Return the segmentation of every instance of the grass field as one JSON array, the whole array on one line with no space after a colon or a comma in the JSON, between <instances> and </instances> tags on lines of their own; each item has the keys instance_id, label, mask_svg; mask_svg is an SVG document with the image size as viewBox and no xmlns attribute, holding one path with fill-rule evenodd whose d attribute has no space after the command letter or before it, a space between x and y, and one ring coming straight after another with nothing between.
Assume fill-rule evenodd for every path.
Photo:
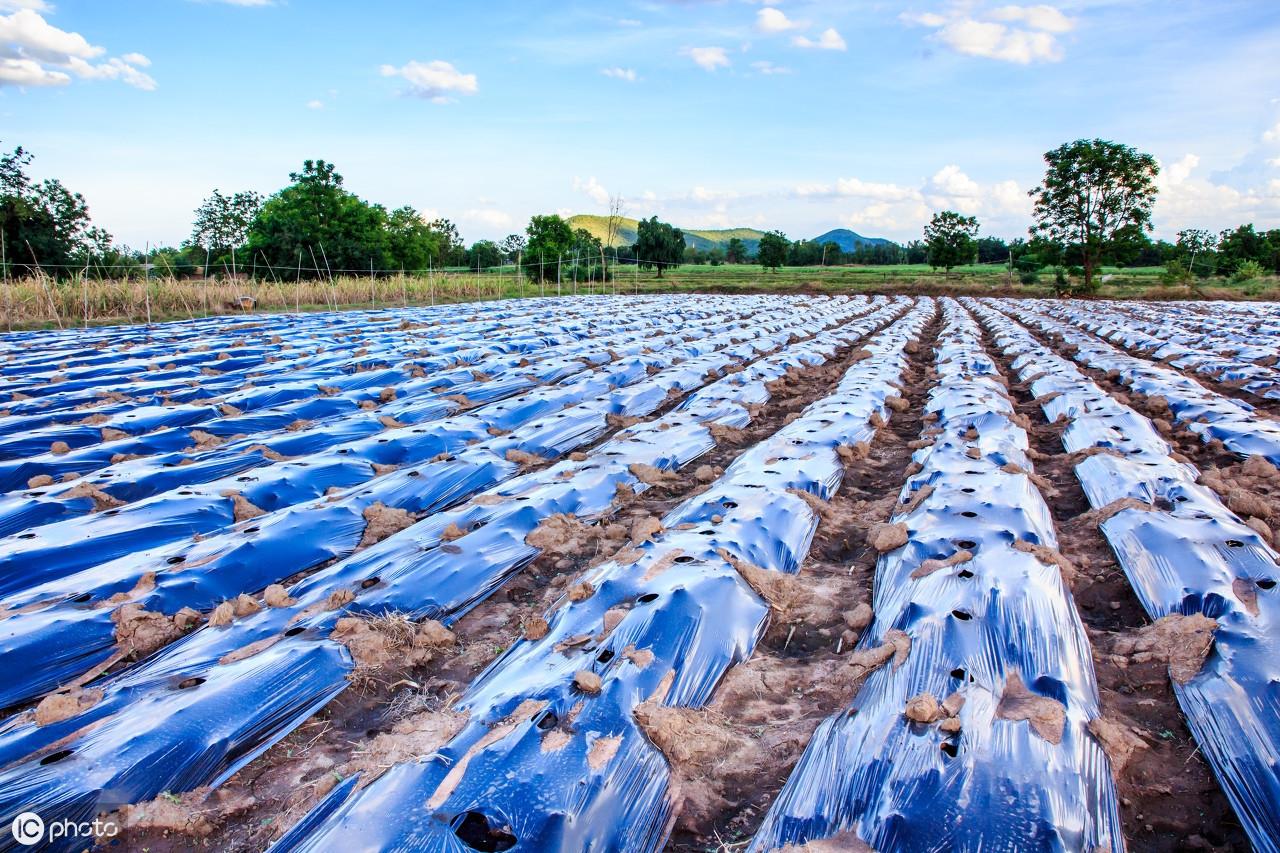
<instances>
[{"instance_id":1,"label":"grass field","mask_svg":"<svg viewBox=\"0 0 1280 853\"><path fill-rule=\"evenodd\" d=\"M182 319L221 314L367 308L420 305L558 294L696 292L723 293L861 293L1052 297L1052 274L1043 274L1037 284L1023 285L1002 266L972 265L955 268L949 275L922 265L790 267L768 272L755 265L684 265L658 273L626 265L615 267L615 280L609 283L532 282L517 276L514 265L478 273L448 272L428 276L394 275L376 279L349 277L302 282L153 279L148 281L79 279L58 282L45 278L22 279L0 285L0 327L2 331ZM1189 286L1168 286L1161 282L1162 268L1103 268L1099 298L1174 300L1197 299L1280 300L1280 280L1274 276L1241 284L1215 278Z\"/></svg>"}]
</instances>

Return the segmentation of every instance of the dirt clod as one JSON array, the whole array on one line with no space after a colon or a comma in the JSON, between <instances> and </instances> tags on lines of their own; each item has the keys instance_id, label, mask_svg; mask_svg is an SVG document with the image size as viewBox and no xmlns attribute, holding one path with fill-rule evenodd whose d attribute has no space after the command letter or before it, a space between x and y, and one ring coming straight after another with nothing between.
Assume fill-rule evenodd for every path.
<instances>
[{"instance_id":1,"label":"dirt clod","mask_svg":"<svg viewBox=\"0 0 1280 853\"><path fill-rule=\"evenodd\" d=\"M1034 693L1027 689L1017 671L1010 671L1006 677L1005 687L996 710L996 718L1014 721L1028 721L1032 729L1038 736L1055 745L1061 743L1066 721L1065 708L1060 702Z\"/></svg>"},{"instance_id":2,"label":"dirt clod","mask_svg":"<svg viewBox=\"0 0 1280 853\"><path fill-rule=\"evenodd\" d=\"M71 718L93 707L102 699L104 694L101 690L75 688L69 691L49 694L36 706L34 713L34 721L37 726L45 726Z\"/></svg>"},{"instance_id":3,"label":"dirt clod","mask_svg":"<svg viewBox=\"0 0 1280 853\"><path fill-rule=\"evenodd\" d=\"M1167 664L1171 678L1180 683L1186 683L1198 674L1212 647L1214 633L1218 625L1216 621L1200 614L1190 616L1175 614L1164 617L1129 636L1117 638L1113 646L1113 653L1127 656L1135 663L1158 661Z\"/></svg>"},{"instance_id":4,"label":"dirt clod","mask_svg":"<svg viewBox=\"0 0 1280 853\"><path fill-rule=\"evenodd\" d=\"M367 523L358 547L365 548L382 541L391 536L410 527L416 523L416 518L406 510L387 506L380 501L364 509L363 516Z\"/></svg>"},{"instance_id":5,"label":"dirt clod","mask_svg":"<svg viewBox=\"0 0 1280 853\"><path fill-rule=\"evenodd\" d=\"M899 522L897 523L874 523L867 531L866 540L868 545L881 553L891 551L906 544L909 540L909 530L906 524Z\"/></svg>"}]
</instances>

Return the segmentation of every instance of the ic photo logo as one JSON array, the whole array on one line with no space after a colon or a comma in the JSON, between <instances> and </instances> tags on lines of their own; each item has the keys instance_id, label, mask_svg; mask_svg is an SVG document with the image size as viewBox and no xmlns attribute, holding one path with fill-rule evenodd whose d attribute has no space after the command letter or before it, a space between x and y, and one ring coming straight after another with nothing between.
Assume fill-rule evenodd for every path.
<instances>
[{"instance_id":1,"label":"ic photo logo","mask_svg":"<svg viewBox=\"0 0 1280 853\"><path fill-rule=\"evenodd\" d=\"M50 822L47 826L39 814L31 811L24 811L16 816L11 825L12 836L19 845L32 846L46 840L51 843L65 839L86 839L111 838L119 834L119 826L115 821L97 818L92 821L75 821L64 819Z\"/></svg>"},{"instance_id":2,"label":"ic photo logo","mask_svg":"<svg viewBox=\"0 0 1280 853\"><path fill-rule=\"evenodd\" d=\"M45 828L43 820L39 815L33 812L22 812L12 822L11 828L14 839L20 844L30 846L38 843L44 838Z\"/></svg>"}]
</instances>

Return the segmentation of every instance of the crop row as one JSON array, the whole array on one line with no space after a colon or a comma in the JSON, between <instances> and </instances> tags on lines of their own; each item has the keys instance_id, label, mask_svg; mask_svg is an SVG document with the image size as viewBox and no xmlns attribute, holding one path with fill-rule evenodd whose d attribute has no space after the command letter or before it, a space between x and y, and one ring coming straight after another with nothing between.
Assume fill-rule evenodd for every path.
<instances>
[{"instance_id":1,"label":"crop row","mask_svg":"<svg viewBox=\"0 0 1280 853\"><path fill-rule=\"evenodd\" d=\"M904 309L891 303L823 302L814 311L708 338L691 352L667 345L657 358L682 361L643 379L605 386L556 405L512 432L464 447L454 457L403 469L379 479L378 497L422 502L424 490L447 489L430 503L443 506L475 493L474 499L450 511L430 512L410 527L259 601L241 596L230 613L118 675L48 697L75 711L65 717L26 713L5 726L0 751L8 768L0 777L0 801L6 809L34 799L63 814L84 818L106 807L221 781L346 688L353 661L343 645L328 638L343 617L389 613L454 620L538 553L524 541L542 519L560 512L606 512L619 485L644 489L638 472L685 464L706 450L711 437L707 421L739 426L752 418L748 406L769 399L767 383L792 368L822 361ZM372 507L373 487L350 490L315 505L260 518L194 544L179 542L181 560L151 573L115 611L100 608L78 623L96 632L87 645L95 655L110 650L107 628L124 615L170 611L254 590L330 557L351 553L367 524L359 507ZM519 477L505 450L553 458L594 441L606 430L609 418L644 416L680 392L696 388L717 372L737 369L694 395L649 431L636 428L576 459ZM64 604L56 618L30 622L44 643L78 649L65 625L68 615ZM40 614L31 610L11 614L5 625ZM778 354L751 361L781 346Z\"/></svg>"}]
</instances>

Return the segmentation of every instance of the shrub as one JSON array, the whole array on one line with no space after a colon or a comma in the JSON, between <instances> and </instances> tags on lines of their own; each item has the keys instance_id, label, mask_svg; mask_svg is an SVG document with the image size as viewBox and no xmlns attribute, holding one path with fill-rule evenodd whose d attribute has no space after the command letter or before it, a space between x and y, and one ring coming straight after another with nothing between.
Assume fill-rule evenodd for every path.
<instances>
[{"instance_id":1,"label":"shrub","mask_svg":"<svg viewBox=\"0 0 1280 853\"><path fill-rule=\"evenodd\" d=\"M1243 283L1259 279L1264 275L1264 270L1261 265L1252 260L1246 260L1239 265L1231 276L1231 280L1235 283Z\"/></svg>"},{"instance_id":2,"label":"shrub","mask_svg":"<svg viewBox=\"0 0 1280 853\"><path fill-rule=\"evenodd\" d=\"M1173 285L1180 285L1190 283L1192 277L1190 272L1182 261L1176 259L1168 262L1164 271L1161 275L1161 281L1166 284Z\"/></svg>"}]
</instances>

